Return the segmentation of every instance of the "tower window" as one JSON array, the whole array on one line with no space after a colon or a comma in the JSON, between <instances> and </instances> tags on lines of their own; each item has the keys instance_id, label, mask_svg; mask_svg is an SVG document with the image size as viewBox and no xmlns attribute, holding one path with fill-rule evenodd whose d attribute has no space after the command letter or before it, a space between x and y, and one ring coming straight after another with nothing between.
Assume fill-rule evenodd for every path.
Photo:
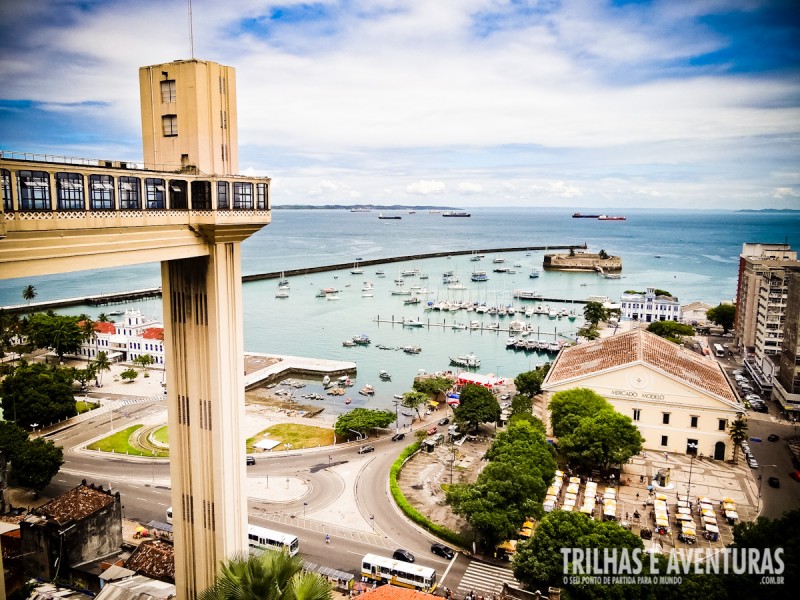
<instances>
[{"instance_id":1,"label":"tower window","mask_svg":"<svg viewBox=\"0 0 800 600\"><path fill-rule=\"evenodd\" d=\"M85 210L84 195L84 183L83 176L78 173L56 173L57 203L58 210Z\"/></svg>"},{"instance_id":2,"label":"tower window","mask_svg":"<svg viewBox=\"0 0 800 600\"><path fill-rule=\"evenodd\" d=\"M174 79L170 80L164 80L160 82L161 93L162 101L163 103L176 102L176 83Z\"/></svg>"},{"instance_id":3,"label":"tower window","mask_svg":"<svg viewBox=\"0 0 800 600\"><path fill-rule=\"evenodd\" d=\"M162 121L163 135L166 137L173 137L178 135L177 115L162 115Z\"/></svg>"}]
</instances>

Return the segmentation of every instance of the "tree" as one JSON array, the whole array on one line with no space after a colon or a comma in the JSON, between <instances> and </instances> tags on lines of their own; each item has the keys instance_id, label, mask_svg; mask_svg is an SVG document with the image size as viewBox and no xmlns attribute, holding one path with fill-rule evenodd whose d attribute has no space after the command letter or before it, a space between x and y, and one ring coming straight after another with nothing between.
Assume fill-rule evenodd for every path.
<instances>
[{"instance_id":1,"label":"tree","mask_svg":"<svg viewBox=\"0 0 800 600\"><path fill-rule=\"evenodd\" d=\"M549 406L551 417L551 424L555 436L559 438L573 430L582 417L591 416L598 413L599 411L613 408L607 400L590 389L586 388L575 388L555 393L551 399Z\"/></svg>"},{"instance_id":2,"label":"tree","mask_svg":"<svg viewBox=\"0 0 800 600\"><path fill-rule=\"evenodd\" d=\"M93 363L95 372L99 374L100 379L99 381L99 385L102 385L102 378L103 372L111 370L111 364L108 359L106 352L102 351L98 352Z\"/></svg>"},{"instance_id":3,"label":"tree","mask_svg":"<svg viewBox=\"0 0 800 600\"><path fill-rule=\"evenodd\" d=\"M387 410L375 410L363 408L357 408L337 416L334 431L337 436L347 437L354 431L365 435L369 430L377 428L385 428L390 424L396 420L395 412Z\"/></svg>"},{"instance_id":4,"label":"tree","mask_svg":"<svg viewBox=\"0 0 800 600\"><path fill-rule=\"evenodd\" d=\"M694 335L694 328L690 325L679 323L675 321L655 321L648 326L647 330L659 336L679 344L682 343L682 336Z\"/></svg>"},{"instance_id":5,"label":"tree","mask_svg":"<svg viewBox=\"0 0 800 600\"><path fill-rule=\"evenodd\" d=\"M600 333L596 325L591 323L577 330L577 335L591 341L596 339L600 337Z\"/></svg>"},{"instance_id":6,"label":"tree","mask_svg":"<svg viewBox=\"0 0 800 600\"><path fill-rule=\"evenodd\" d=\"M149 365L154 364L155 360L153 356L149 354L143 354L134 358L132 362L136 365L140 366L145 371Z\"/></svg>"},{"instance_id":7,"label":"tree","mask_svg":"<svg viewBox=\"0 0 800 600\"><path fill-rule=\"evenodd\" d=\"M518 374L514 381L517 392L526 396L532 398L541 392L541 385L550 369L552 363L545 363L545 364L533 370Z\"/></svg>"},{"instance_id":8,"label":"tree","mask_svg":"<svg viewBox=\"0 0 800 600\"><path fill-rule=\"evenodd\" d=\"M101 313L98 315L97 322L109 322L109 319L106 313Z\"/></svg>"},{"instance_id":9,"label":"tree","mask_svg":"<svg viewBox=\"0 0 800 600\"><path fill-rule=\"evenodd\" d=\"M80 383L81 390L85 390L89 381L90 381L95 377L96 373L93 363L88 363L85 369L72 368L72 375L74 380Z\"/></svg>"},{"instance_id":10,"label":"tree","mask_svg":"<svg viewBox=\"0 0 800 600\"><path fill-rule=\"evenodd\" d=\"M222 563L214 584L199 595L199 600L246 600L250 599L283 600L331 600L332 596L331 586L321 575L308 571L303 571L303 562L301 558L284 552L271 550L256 554L235 554Z\"/></svg>"},{"instance_id":11,"label":"tree","mask_svg":"<svg viewBox=\"0 0 800 600\"><path fill-rule=\"evenodd\" d=\"M599 258L603 259L607 259L610 257L604 249L601 249L598 253Z\"/></svg>"},{"instance_id":12,"label":"tree","mask_svg":"<svg viewBox=\"0 0 800 600\"><path fill-rule=\"evenodd\" d=\"M710 309L705 313L708 320L722 327L724 335L725 334L732 329L735 319L736 313L736 307L732 304L720 303L718 306Z\"/></svg>"},{"instance_id":13,"label":"tree","mask_svg":"<svg viewBox=\"0 0 800 600\"><path fill-rule=\"evenodd\" d=\"M642 450L644 439L630 417L620 414L612 408L601 410L594 415L582 417L573 430L559 437L559 451L572 465L576 465L588 470L598 468L606 471L612 466L625 464L632 456L639 454Z\"/></svg>"},{"instance_id":14,"label":"tree","mask_svg":"<svg viewBox=\"0 0 800 600\"><path fill-rule=\"evenodd\" d=\"M30 488L36 492L40 491L50 483L52 477L56 475L64 461L62 448L56 446L50 441L43 438L37 438L23 444L18 450L12 462L12 475L20 486Z\"/></svg>"},{"instance_id":15,"label":"tree","mask_svg":"<svg viewBox=\"0 0 800 600\"><path fill-rule=\"evenodd\" d=\"M28 433L22 428L15 423L7 421L0 421L0 449L5 455L8 460L13 462L15 456L17 452L24 444L28 442Z\"/></svg>"},{"instance_id":16,"label":"tree","mask_svg":"<svg viewBox=\"0 0 800 600\"><path fill-rule=\"evenodd\" d=\"M415 391L427 394L434 399L445 393L453 387L453 380L447 377L427 377L414 380L413 387Z\"/></svg>"},{"instance_id":17,"label":"tree","mask_svg":"<svg viewBox=\"0 0 800 600\"><path fill-rule=\"evenodd\" d=\"M584 309L584 318L586 322L596 326L599 322L604 321L608 318L609 312L603 305L602 303L592 301L585 304Z\"/></svg>"},{"instance_id":18,"label":"tree","mask_svg":"<svg viewBox=\"0 0 800 600\"><path fill-rule=\"evenodd\" d=\"M1 384L3 415L14 416L16 423L28 429L32 423L47 424L77 415L72 385L73 381L72 370L38 363L24 364L17 367L13 374L6 377Z\"/></svg>"},{"instance_id":19,"label":"tree","mask_svg":"<svg viewBox=\"0 0 800 600\"><path fill-rule=\"evenodd\" d=\"M134 368L130 368L120 372L120 376L126 383L130 383L138 377L138 373Z\"/></svg>"},{"instance_id":20,"label":"tree","mask_svg":"<svg viewBox=\"0 0 800 600\"><path fill-rule=\"evenodd\" d=\"M11 349L21 332L21 323L18 315L14 313L10 313L4 310L0 309L0 358L5 357L6 351Z\"/></svg>"},{"instance_id":21,"label":"tree","mask_svg":"<svg viewBox=\"0 0 800 600\"><path fill-rule=\"evenodd\" d=\"M461 429L466 430L468 426L476 430L481 423L488 422L496 422L500 416L500 407L492 392L481 386L471 384L463 385L460 395L460 405L454 409L454 416Z\"/></svg>"},{"instance_id":22,"label":"tree","mask_svg":"<svg viewBox=\"0 0 800 600\"><path fill-rule=\"evenodd\" d=\"M28 321L27 332L30 340L37 348L51 348L62 362L64 354L77 352L84 339L84 333L79 323L79 317L42 313L34 313Z\"/></svg>"},{"instance_id":23,"label":"tree","mask_svg":"<svg viewBox=\"0 0 800 600\"><path fill-rule=\"evenodd\" d=\"M748 439L748 426L747 421L743 418L742 414L739 414L736 419L729 426L729 434L734 447L733 460L735 463L738 458L738 453L741 443Z\"/></svg>"},{"instance_id":24,"label":"tree","mask_svg":"<svg viewBox=\"0 0 800 600\"><path fill-rule=\"evenodd\" d=\"M27 301L28 306L32 300L37 296L37 292L35 286L31 285L28 285L23 288L22 293L22 298Z\"/></svg>"},{"instance_id":25,"label":"tree","mask_svg":"<svg viewBox=\"0 0 800 600\"><path fill-rule=\"evenodd\" d=\"M401 403L402 406L408 408L413 409L417 412L417 416L420 417L419 411L419 407L423 405L428 401L429 397L426 393L411 391L404 394Z\"/></svg>"}]
</instances>

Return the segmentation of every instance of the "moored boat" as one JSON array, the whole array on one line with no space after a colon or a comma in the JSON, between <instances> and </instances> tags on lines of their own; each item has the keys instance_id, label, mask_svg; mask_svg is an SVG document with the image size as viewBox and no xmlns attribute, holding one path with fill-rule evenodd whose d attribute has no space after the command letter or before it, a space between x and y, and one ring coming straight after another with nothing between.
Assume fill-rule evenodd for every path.
<instances>
[{"instance_id":1,"label":"moored boat","mask_svg":"<svg viewBox=\"0 0 800 600\"><path fill-rule=\"evenodd\" d=\"M479 368L481 363L480 359L472 353L469 354L452 358L454 357L449 358L451 365L469 368Z\"/></svg>"}]
</instances>

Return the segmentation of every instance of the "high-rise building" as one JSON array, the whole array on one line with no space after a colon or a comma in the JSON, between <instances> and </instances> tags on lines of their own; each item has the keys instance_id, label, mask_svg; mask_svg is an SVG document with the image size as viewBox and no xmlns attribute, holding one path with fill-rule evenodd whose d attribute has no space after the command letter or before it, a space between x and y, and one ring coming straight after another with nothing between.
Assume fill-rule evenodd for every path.
<instances>
[{"instance_id":1,"label":"high-rise building","mask_svg":"<svg viewBox=\"0 0 800 600\"><path fill-rule=\"evenodd\" d=\"M786 297L786 313L783 325L783 335L782 346L779 358L779 368L777 376L774 380L772 391L772 399L779 403L785 414L795 421L800 420L800 267L787 267L785 271Z\"/></svg>"}]
</instances>

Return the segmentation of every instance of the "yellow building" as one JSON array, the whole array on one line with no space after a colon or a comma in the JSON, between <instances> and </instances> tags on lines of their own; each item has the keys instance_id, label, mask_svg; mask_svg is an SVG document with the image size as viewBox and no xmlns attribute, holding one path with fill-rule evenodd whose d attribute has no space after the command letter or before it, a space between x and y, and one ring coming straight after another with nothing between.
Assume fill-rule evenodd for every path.
<instances>
[{"instance_id":1,"label":"yellow building","mask_svg":"<svg viewBox=\"0 0 800 600\"><path fill-rule=\"evenodd\" d=\"M549 399L554 393L574 388L588 388L607 399L621 415L630 416L644 438L644 450L677 453L690 453L693 448L699 454L721 460L733 458L733 448L728 432L728 426L744 409L718 362L690 351L647 331L638 329L607 338L563 349L552 366L542 386Z\"/></svg>"}]
</instances>

